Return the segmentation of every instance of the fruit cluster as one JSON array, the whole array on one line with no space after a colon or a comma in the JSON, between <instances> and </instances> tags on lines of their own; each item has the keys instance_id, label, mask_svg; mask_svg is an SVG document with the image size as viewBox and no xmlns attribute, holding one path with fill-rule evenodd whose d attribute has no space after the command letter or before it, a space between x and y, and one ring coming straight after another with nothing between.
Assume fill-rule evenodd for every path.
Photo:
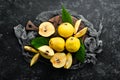
<instances>
[{"instance_id":1,"label":"fruit cluster","mask_svg":"<svg viewBox=\"0 0 120 80\"><path fill-rule=\"evenodd\" d=\"M24 46L24 49L28 51L30 51L36 53L33 57L31 61L30 66L32 66L38 59L40 55L47 59L50 59L51 64L52 62L53 67L58 68L65 67L63 68L69 69L71 66L73 61L72 58L72 54L73 54L79 50L81 46L80 40L77 38L79 38L86 34L88 28L86 27L85 26L82 30L78 31L78 29L81 23L81 19L79 20L77 20L73 28L73 25L67 22L65 22L61 23L58 27L57 30L56 30L54 25L52 23L48 22L44 22L40 24L38 31L39 35L43 37L44 38L49 38L48 43L49 44L45 44L41 46L37 46L35 49L29 46ZM57 36L53 36L55 37L51 36L54 34L56 33L60 34ZM40 43L39 41L38 45Z\"/></svg>"}]
</instances>

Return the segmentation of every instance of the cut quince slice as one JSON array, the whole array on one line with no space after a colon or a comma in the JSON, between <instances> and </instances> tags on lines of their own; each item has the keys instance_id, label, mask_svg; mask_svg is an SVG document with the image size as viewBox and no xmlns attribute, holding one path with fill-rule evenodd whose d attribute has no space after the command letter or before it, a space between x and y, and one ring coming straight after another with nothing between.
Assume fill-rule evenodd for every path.
<instances>
[{"instance_id":1,"label":"cut quince slice","mask_svg":"<svg viewBox=\"0 0 120 80\"><path fill-rule=\"evenodd\" d=\"M35 53L39 53L37 50L29 46L24 46L24 49L31 52Z\"/></svg>"},{"instance_id":2,"label":"cut quince slice","mask_svg":"<svg viewBox=\"0 0 120 80\"><path fill-rule=\"evenodd\" d=\"M82 20L80 19L76 21L75 26L74 34L76 34L78 30Z\"/></svg>"},{"instance_id":3,"label":"cut quince slice","mask_svg":"<svg viewBox=\"0 0 120 80\"><path fill-rule=\"evenodd\" d=\"M38 53L34 55L32 59L31 58L30 66L34 65L38 60L40 55L39 53Z\"/></svg>"},{"instance_id":4,"label":"cut quince slice","mask_svg":"<svg viewBox=\"0 0 120 80\"><path fill-rule=\"evenodd\" d=\"M54 53L53 49L46 45L39 47L38 49L40 53L44 58L49 59L54 55Z\"/></svg>"},{"instance_id":5,"label":"cut quince slice","mask_svg":"<svg viewBox=\"0 0 120 80\"><path fill-rule=\"evenodd\" d=\"M74 37L81 37L86 34L86 33L88 29L88 27L84 27L84 28L75 34Z\"/></svg>"},{"instance_id":6,"label":"cut quince slice","mask_svg":"<svg viewBox=\"0 0 120 80\"><path fill-rule=\"evenodd\" d=\"M38 32L41 36L46 37L48 37L55 33L55 28L53 24L49 22L44 22L40 24L39 28L39 32Z\"/></svg>"},{"instance_id":7,"label":"cut quince slice","mask_svg":"<svg viewBox=\"0 0 120 80\"><path fill-rule=\"evenodd\" d=\"M50 60L51 64L52 62L53 67L58 68L60 68L64 66L66 62L66 54L64 53L55 53L54 55Z\"/></svg>"},{"instance_id":8,"label":"cut quince slice","mask_svg":"<svg viewBox=\"0 0 120 80\"><path fill-rule=\"evenodd\" d=\"M64 68L69 69L71 67L72 63L72 57L71 53L68 53L66 56L67 59L65 64L64 67Z\"/></svg>"}]
</instances>

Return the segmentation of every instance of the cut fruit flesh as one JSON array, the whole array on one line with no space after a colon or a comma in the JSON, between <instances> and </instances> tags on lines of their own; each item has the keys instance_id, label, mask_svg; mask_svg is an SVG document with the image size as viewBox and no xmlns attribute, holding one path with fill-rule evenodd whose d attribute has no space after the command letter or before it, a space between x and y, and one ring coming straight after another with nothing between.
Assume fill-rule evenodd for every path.
<instances>
[{"instance_id":1,"label":"cut fruit flesh","mask_svg":"<svg viewBox=\"0 0 120 80\"><path fill-rule=\"evenodd\" d=\"M74 34L76 34L78 30L82 20L80 19L76 21L75 26Z\"/></svg>"},{"instance_id":2,"label":"cut fruit flesh","mask_svg":"<svg viewBox=\"0 0 120 80\"><path fill-rule=\"evenodd\" d=\"M58 68L60 68L64 66L66 62L66 54L64 53L55 53L54 55L50 60L51 64L52 62L53 67Z\"/></svg>"},{"instance_id":3,"label":"cut fruit flesh","mask_svg":"<svg viewBox=\"0 0 120 80\"><path fill-rule=\"evenodd\" d=\"M40 53L44 58L49 59L54 55L54 53L53 49L46 45L39 47L38 49Z\"/></svg>"},{"instance_id":4,"label":"cut fruit flesh","mask_svg":"<svg viewBox=\"0 0 120 80\"><path fill-rule=\"evenodd\" d=\"M31 58L30 66L34 65L38 60L40 55L39 53L38 53L34 55L32 59Z\"/></svg>"},{"instance_id":5,"label":"cut fruit flesh","mask_svg":"<svg viewBox=\"0 0 120 80\"><path fill-rule=\"evenodd\" d=\"M69 69L71 67L72 63L72 57L71 53L68 53L66 56L67 59L65 64L64 67L64 68Z\"/></svg>"},{"instance_id":6,"label":"cut fruit flesh","mask_svg":"<svg viewBox=\"0 0 120 80\"><path fill-rule=\"evenodd\" d=\"M24 49L31 52L36 53L40 53L38 51L33 48L29 46L24 46Z\"/></svg>"},{"instance_id":7,"label":"cut fruit flesh","mask_svg":"<svg viewBox=\"0 0 120 80\"><path fill-rule=\"evenodd\" d=\"M79 37L77 38L81 37L86 34L88 27L84 27L84 28L74 35L74 37Z\"/></svg>"},{"instance_id":8,"label":"cut fruit flesh","mask_svg":"<svg viewBox=\"0 0 120 80\"><path fill-rule=\"evenodd\" d=\"M55 28L52 23L48 22L44 22L40 24L39 29L39 34L44 37L48 37L55 33Z\"/></svg>"}]
</instances>

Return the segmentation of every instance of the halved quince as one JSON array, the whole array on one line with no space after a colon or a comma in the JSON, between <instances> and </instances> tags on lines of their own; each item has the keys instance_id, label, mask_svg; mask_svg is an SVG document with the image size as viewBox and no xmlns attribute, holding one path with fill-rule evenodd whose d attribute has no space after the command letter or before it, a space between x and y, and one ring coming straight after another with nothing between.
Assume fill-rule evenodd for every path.
<instances>
[{"instance_id":1,"label":"halved quince","mask_svg":"<svg viewBox=\"0 0 120 80\"><path fill-rule=\"evenodd\" d=\"M39 32L38 32L41 36L46 37L48 37L55 33L55 28L53 24L49 22L44 22L40 24L39 28Z\"/></svg>"},{"instance_id":2,"label":"halved quince","mask_svg":"<svg viewBox=\"0 0 120 80\"><path fill-rule=\"evenodd\" d=\"M64 66L66 62L66 58L67 60L66 55L65 53L55 53L54 55L50 60L51 64L52 62L53 67L58 68L60 68Z\"/></svg>"},{"instance_id":3,"label":"halved quince","mask_svg":"<svg viewBox=\"0 0 120 80\"><path fill-rule=\"evenodd\" d=\"M44 58L49 59L54 55L54 53L53 49L46 45L39 47L38 49L40 53Z\"/></svg>"}]
</instances>

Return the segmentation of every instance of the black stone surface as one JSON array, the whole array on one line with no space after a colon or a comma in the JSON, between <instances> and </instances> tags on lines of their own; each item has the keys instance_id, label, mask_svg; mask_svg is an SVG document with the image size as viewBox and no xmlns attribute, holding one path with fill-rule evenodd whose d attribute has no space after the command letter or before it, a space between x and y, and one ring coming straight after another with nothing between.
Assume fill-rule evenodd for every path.
<instances>
[{"instance_id":1,"label":"black stone surface","mask_svg":"<svg viewBox=\"0 0 120 80\"><path fill-rule=\"evenodd\" d=\"M0 80L119 80L120 76L120 1L118 0L68 0L0 0ZM102 21L104 27L103 30L101 37L100 37L103 41L103 51L101 54L97 55L98 60L96 65L92 65L88 64L84 68L76 70L55 69L49 66L39 62L31 68L27 62L25 62L24 58L21 53L21 49L16 38L14 34L13 27L19 24L25 25L26 24L28 20L30 20L34 21L35 18L40 12L45 11L52 10L61 9L61 4L62 2L65 6L65 7L71 10L73 10L80 14L81 14L87 19L92 22L97 30L101 20L101 23Z\"/></svg>"}]
</instances>

